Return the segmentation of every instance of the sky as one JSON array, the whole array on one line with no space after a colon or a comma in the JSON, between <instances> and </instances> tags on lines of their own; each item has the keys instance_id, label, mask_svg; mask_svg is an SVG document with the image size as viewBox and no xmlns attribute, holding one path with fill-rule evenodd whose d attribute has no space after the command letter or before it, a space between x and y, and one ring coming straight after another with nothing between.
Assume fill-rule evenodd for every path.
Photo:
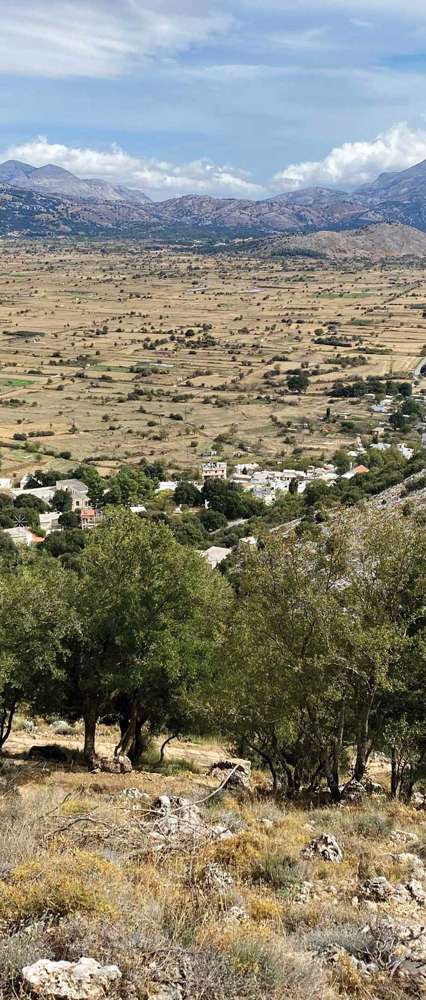
<instances>
[{"instance_id":1,"label":"sky","mask_svg":"<svg viewBox=\"0 0 426 1000\"><path fill-rule=\"evenodd\" d=\"M189 193L226 197L261 198L314 185L353 189L385 170L401 170L426 158L426 0L65 0L0 0L0 157L21 159L38 166L51 161L83 177L97 177L139 188L157 200Z\"/></svg>"}]
</instances>

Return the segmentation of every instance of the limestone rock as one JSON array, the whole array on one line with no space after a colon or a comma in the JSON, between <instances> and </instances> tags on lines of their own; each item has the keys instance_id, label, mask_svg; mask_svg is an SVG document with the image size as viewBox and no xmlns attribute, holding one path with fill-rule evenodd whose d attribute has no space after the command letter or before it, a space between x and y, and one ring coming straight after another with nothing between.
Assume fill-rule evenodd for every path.
<instances>
[{"instance_id":1,"label":"limestone rock","mask_svg":"<svg viewBox=\"0 0 426 1000\"><path fill-rule=\"evenodd\" d=\"M367 790L364 784L352 778L342 789L341 796L342 801L354 803L361 802L367 795Z\"/></svg>"},{"instance_id":2,"label":"limestone rock","mask_svg":"<svg viewBox=\"0 0 426 1000\"><path fill-rule=\"evenodd\" d=\"M426 893L423 887L418 879L412 878L407 884L406 888L416 903L421 906L425 906L426 902Z\"/></svg>"},{"instance_id":3,"label":"limestone rock","mask_svg":"<svg viewBox=\"0 0 426 1000\"><path fill-rule=\"evenodd\" d=\"M394 893L394 888L390 882L383 876L376 876L364 882L363 889L363 894L365 898L378 902L382 902L390 898Z\"/></svg>"},{"instance_id":4,"label":"limestone rock","mask_svg":"<svg viewBox=\"0 0 426 1000\"><path fill-rule=\"evenodd\" d=\"M335 837L327 833L323 833L314 838L302 851L303 857L308 858L318 855L324 860L335 863L340 863L343 858L343 853Z\"/></svg>"},{"instance_id":5,"label":"limestone rock","mask_svg":"<svg viewBox=\"0 0 426 1000\"><path fill-rule=\"evenodd\" d=\"M224 787L230 790L242 790L246 791L250 790L251 782L251 765L249 761L241 761L236 764L232 761L227 760L217 762L210 768L208 773L220 782L226 781Z\"/></svg>"},{"instance_id":6,"label":"limestone rock","mask_svg":"<svg viewBox=\"0 0 426 1000\"><path fill-rule=\"evenodd\" d=\"M145 792L135 787L129 787L121 790L118 797L143 805L149 805L151 800L149 795Z\"/></svg>"},{"instance_id":7,"label":"limestone rock","mask_svg":"<svg viewBox=\"0 0 426 1000\"><path fill-rule=\"evenodd\" d=\"M24 982L36 996L58 1000L99 1000L107 996L113 983L121 979L121 973L117 965L101 966L95 959L83 957L76 963L61 961L56 962L48 959L40 959L32 965L26 966L22 969L22 977Z\"/></svg>"},{"instance_id":8,"label":"limestone rock","mask_svg":"<svg viewBox=\"0 0 426 1000\"><path fill-rule=\"evenodd\" d=\"M210 862L205 867L203 879L205 886L214 888L225 889L234 885L234 880L230 874L218 864L214 862Z\"/></svg>"},{"instance_id":9,"label":"limestone rock","mask_svg":"<svg viewBox=\"0 0 426 1000\"><path fill-rule=\"evenodd\" d=\"M100 771L107 773L132 773L132 764L129 758L125 755L119 755L117 756L103 756L98 759L98 766Z\"/></svg>"}]
</instances>

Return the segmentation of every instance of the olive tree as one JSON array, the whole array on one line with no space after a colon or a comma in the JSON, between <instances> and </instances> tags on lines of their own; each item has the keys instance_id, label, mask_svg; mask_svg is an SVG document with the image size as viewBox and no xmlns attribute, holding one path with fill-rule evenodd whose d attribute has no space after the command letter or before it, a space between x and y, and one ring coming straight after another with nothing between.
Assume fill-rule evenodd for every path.
<instances>
[{"instance_id":1,"label":"olive tree","mask_svg":"<svg viewBox=\"0 0 426 1000\"><path fill-rule=\"evenodd\" d=\"M179 698L182 703L201 676L209 670L221 636L222 609L227 599L228 587L218 574L214 574L199 554L179 546L167 526L142 520L128 511L110 509L101 526L93 532L80 560L80 574L74 576L74 605L80 625L80 631L68 663L68 697L81 710L85 728L85 755L90 760L94 757L96 727L99 716L112 711L117 703L122 706L122 735L117 751L128 751L137 744L143 723L151 720L158 725L179 710Z\"/></svg>"},{"instance_id":2,"label":"olive tree","mask_svg":"<svg viewBox=\"0 0 426 1000\"><path fill-rule=\"evenodd\" d=\"M39 697L53 701L63 681L63 665L66 658L69 638L73 628L72 615L66 598L67 582L65 571L58 562L48 559L39 560L4 568L0 572L0 748L4 745L10 734L15 712L22 702L32 703Z\"/></svg>"}]
</instances>

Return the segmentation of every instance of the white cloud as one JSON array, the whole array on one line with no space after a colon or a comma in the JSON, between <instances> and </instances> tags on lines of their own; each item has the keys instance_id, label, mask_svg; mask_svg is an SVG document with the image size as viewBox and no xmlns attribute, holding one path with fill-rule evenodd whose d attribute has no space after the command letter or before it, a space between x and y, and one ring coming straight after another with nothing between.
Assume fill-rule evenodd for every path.
<instances>
[{"instance_id":1,"label":"white cloud","mask_svg":"<svg viewBox=\"0 0 426 1000\"><path fill-rule=\"evenodd\" d=\"M206 43L229 32L233 22L232 16L209 0L198 0L197 5L190 0L90 0L18 0L19 12L15 0L1 0L0 74L35 75L51 77L83 76L92 77L116 77L132 71L145 60L154 57L169 56Z\"/></svg>"},{"instance_id":2,"label":"white cloud","mask_svg":"<svg viewBox=\"0 0 426 1000\"><path fill-rule=\"evenodd\" d=\"M383 171L403 170L426 158L426 129L411 129L406 123L399 123L370 141L348 142L334 149L321 161L308 161L292 164L276 174L273 179L274 187L285 190L295 190L314 185L337 186L352 188L372 180Z\"/></svg>"},{"instance_id":3,"label":"white cloud","mask_svg":"<svg viewBox=\"0 0 426 1000\"><path fill-rule=\"evenodd\" d=\"M225 196L239 196L244 198L263 197L267 192L263 187L253 182L247 172L227 165L217 165L206 159L201 159L180 165L141 156L131 155L116 145L105 151L67 146L63 144L50 143L46 137L40 136L28 142L12 146L0 154L2 160L14 158L25 161L37 167L51 162L81 177L100 178L115 183L122 183L162 198L185 193L210 194Z\"/></svg>"}]
</instances>

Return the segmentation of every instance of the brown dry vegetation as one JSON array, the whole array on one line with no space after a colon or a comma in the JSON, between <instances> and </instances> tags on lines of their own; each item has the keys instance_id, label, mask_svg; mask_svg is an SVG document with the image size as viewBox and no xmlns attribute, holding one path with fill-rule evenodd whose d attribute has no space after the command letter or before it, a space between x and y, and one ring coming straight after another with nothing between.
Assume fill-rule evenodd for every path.
<instances>
[{"instance_id":1,"label":"brown dry vegetation","mask_svg":"<svg viewBox=\"0 0 426 1000\"><path fill-rule=\"evenodd\" d=\"M424 858L426 822L423 815L401 804L372 800L368 805L312 810L283 807L264 796L265 776L255 775L255 792L248 800L224 793L210 800L201 810L207 824L223 823L234 836L160 850L146 835L145 822L152 806L122 797L123 787L145 790L152 801L158 793L183 794L196 801L216 785L203 771L220 748L196 743L180 747L180 755L190 752L200 765L199 775L185 769L184 760L178 775L141 770L131 775L87 775L76 762L71 766L36 765L18 754L28 743L18 731L11 749L9 786L0 799L0 997L21 996L20 968L40 957L77 960L82 954L119 965L124 975L117 996L124 998L154 997L159 990L159 983L180 984L184 1000L334 1000L351 997L382 1000L417 996L412 984L402 986L383 971L368 979L359 974L339 947L354 956L362 955L392 908L391 902L372 906L364 901L359 889L366 877L385 875L392 883L410 875L410 864L397 856L408 849ZM345 854L341 866L301 858L302 847L324 829L336 836ZM103 728L101 738L105 746L112 746L114 735ZM32 741L45 742L48 730L41 728ZM413 918L413 910L401 908L398 917ZM211 878L212 871L226 875L222 884ZM306 881L313 887L304 901L302 890ZM404 832L414 840L405 845ZM337 949L338 959L326 960ZM71 738L60 739L69 749Z\"/></svg>"},{"instance_id":2,"label":"brown dry vegetation","mask_svg":"<svg viewBox=\"0 0 426 1000\"><path fill-rule=\"evenodd\" d=\"M394 261L367 264L272 259L224 252L214 256L170 249L147 250L140 244L60 243L3 243L0 276L0 436L4 474L17 473L42 465L68 469L71 463L57 457L62 451L72 453L72 462L93 458L101 469L112 470L124 462L153 457L179 469L194 468L222 435L223 456L232 460L242 453L263 460L288 459L297 446L316 456L330 453L376 425L365 400L334 400L331 405L333 421L323 424L330 386L338 376L346 380L370 374L411 376L426 344L425 296L419 264ZM312 375L306 395L291 395L286 388L286 371L302 366ZM338 323L338 335L349 339L346 347L314 344L316 330L327 334L330 321ZM15 432L33 436L22 446L13 442ZM357 422L348 435L342 424L343 419ZM137 365L145 367L145 374L128 370ZM362 354L366 363L351 364ZM263 378L276 364L278 372ZM43 430L49 437L36 437Z\"/></svg>"}]
</instances>

